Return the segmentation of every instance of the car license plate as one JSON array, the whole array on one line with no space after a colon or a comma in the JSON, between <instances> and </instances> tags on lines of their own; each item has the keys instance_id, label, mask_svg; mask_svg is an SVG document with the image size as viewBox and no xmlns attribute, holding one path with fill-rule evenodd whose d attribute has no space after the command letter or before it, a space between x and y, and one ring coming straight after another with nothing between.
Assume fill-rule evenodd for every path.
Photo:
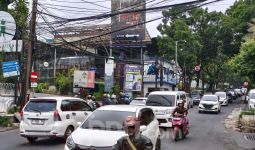
<instances>
[{"instance_id":1,"label":"car license plate","mask_svg":"<svg viewBox=\"0 0 255 150\"><path fill-rule=\"evenodd\" d=\"M43 125L44 124L44 120L34 119L32 120L32 124L37 125Z\"/></svg>"}]
</instances>

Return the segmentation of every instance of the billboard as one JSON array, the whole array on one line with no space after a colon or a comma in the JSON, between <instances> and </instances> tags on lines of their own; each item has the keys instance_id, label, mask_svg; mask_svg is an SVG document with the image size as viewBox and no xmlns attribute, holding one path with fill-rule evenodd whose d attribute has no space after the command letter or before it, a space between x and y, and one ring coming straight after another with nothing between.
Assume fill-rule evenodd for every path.
<instances>
[{"instance_id":1,"label":"billboard","mask_svg":"<svg viewBox=\"0 0 255 150\"><path fill-rule=\"evenodd\" d=\"M77 70L75 71L74 72L74 82L73 80L74 87L78 87L82 88L80 87L87 88L94 88L95 82L95 71L83 71Z\"/></svg>"},{"instance_id":2,"label":"billboard","mask_svg":"<svg viewBox=\"0 0 255 150\"><path fill-rule=\"evenodd\" d=\"M136 12L126 13L115 15L111 18L112 26L112 31L121 30L121 31L116 32L112 33L112 40L144 40L145 38L145 24L138 25L137 24L138 24L142 23L146 21L146 15L145 11L139 11L141 12ZM146 5L145 0L112 0L112 13L115 13L119 11L126 11L138 9L145 9ZM127 29L125 29L127 27L131 27ZM122 30L122 29L124 29L126 30ZM133 26L136 25L137 25L137 26Z\"/></svg>"},{"instance_id":3,"label":"billboard","mask_svg":"<svg viewBox=\"0 0 255 150\"><path fill-rule=\"evenodd\" d=\"M139 65L133 65L127 64L126 67L126 81L125 83L126 91L141 91L142 89L142 81L141 70L141 66Z\"/></svg>"},{"instance_id":4,"label":"billboard","mask_svg":"<svg viewBox=\"0 0 255 150\"><path fill-rule=\"evenodd\" d=\"M114 80L113 82L114 78L114 60L112 59L108 59L105 64L105 73L104 80L105 78L104 84L105 82L104 91L107 92L111 92L114 85Z\"/></svg>"}]
</instances>

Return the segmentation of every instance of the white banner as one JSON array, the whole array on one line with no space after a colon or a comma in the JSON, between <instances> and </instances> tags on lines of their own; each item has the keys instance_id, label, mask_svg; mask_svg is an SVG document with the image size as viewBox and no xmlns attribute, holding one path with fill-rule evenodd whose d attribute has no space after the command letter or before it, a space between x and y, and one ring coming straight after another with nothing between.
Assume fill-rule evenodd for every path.
<instances>
[{"instance_id":1,"label":"white banner","mask_svg":"<svg viewBox=\"0 0 255 150\"><path fill-rule=\"evenodd\" d=\"M16 40L11 40L13 41L5 42L0 43L0 52L16 52ZM21 52L23 42L21 41L23 40L18 40L18 52Z\"/></svg>"}]
</instances>

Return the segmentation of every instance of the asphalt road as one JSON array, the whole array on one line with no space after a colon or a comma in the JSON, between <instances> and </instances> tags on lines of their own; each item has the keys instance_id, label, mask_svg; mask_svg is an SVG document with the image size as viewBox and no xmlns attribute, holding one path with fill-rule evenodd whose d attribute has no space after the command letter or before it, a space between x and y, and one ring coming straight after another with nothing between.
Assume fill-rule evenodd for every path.
<instances>
[{"instance_id":1,"label":"asphalt road","mask_svg":"<svg viewBox=\"0 0 255 150\"><path fill-rule=\"evenodd\" d=\"M219 114L198 114L197 110L197 106L189 110L190 129L190 133L186 139L180 141L174 142L171 137L170 130L166 130L162 129L162 150L241 150L234 141L229 132L225 131L223 122L226 117L231 111L233 108L240 107L240 106L237 102L226 107L222 107L222 112ZM0 133L0 150L63 150L65 144L60 141L49 139L40 139L34 144L29 144L26 139L21 137L19 134L19 130L14 130Z\"/></svg>"},{"instance_id":2,"label":"asphalt road","mask_svg":"<svg viewBox=\"0 0 255 150\"><path fill-rule=\"evenodd\" d=\"M162 139L162 149L165 150L242 150L242 149L238 147L234 140L232 136L231 131L226 131L224 125L224 121L228 114L235 108L241 107L241 106L238 101L235 102L225 107L222 107L221 113L219 114L205 113L199 114L197 108L197 106L189 110L189 115L188 115L190 123L190 133L186 139L180 141L174 142L171 137ZM170 132L169 130L166 131Z\"/></svg>"}]
</instances>

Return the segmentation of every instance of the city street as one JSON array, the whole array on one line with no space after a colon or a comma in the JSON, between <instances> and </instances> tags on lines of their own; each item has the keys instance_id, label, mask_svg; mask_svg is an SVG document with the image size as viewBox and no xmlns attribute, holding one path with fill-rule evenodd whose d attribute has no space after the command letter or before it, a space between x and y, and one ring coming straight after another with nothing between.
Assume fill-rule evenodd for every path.
<instances>
[{"instance_id":1,"label":"city street","mask_svg":"<svg viewBox=\"0 0 255 150\"><path fill-rule=\"evenodd\" d=\"M162 150L167 150L171 149L180 150L202 150L206 148L206 150L241 150L237 146L233 139L231 138L231 134L224 130L224 126L223 122L226 117L231 111L234 108L242 106L237 103L233 103L226 107L222 107L222 112L219 114L198 114L197 110L197 106L189 110L190 129L190 133L186 139L177 142L173 142L172 138L171 138L169 130L165 131L162 128ZM15 130L11 131L5 132L0 133L0 150L47 150L63 150L64 144L59 141L48 139L39 139L36 144L30 145L25 138L20 137L19 130Z\"/></svg>"}]
</instances>

